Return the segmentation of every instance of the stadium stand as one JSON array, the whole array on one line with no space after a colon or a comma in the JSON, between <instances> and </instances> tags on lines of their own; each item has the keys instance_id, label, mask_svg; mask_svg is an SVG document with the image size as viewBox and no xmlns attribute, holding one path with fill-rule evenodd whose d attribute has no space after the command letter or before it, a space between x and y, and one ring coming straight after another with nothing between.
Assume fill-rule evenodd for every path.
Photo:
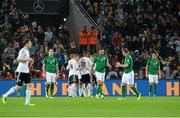
<instances>
[{"instance_id":1,"label":"stadium stand","mask_svg":"<svg viewBox=\"0 0 180 118\"><path fill-rule=\"evenodd\" d=\"M145 66L150 53L154 50L158 52L161 60L162 66L162 71L169 70L180 70L180 14L178 4L175 0L154 0L150 2L150 0L120 0L77 0L84 8L99 26L103 29L102 36L101 46L105 47L107 50L109 58L112 64L116 59L121 59L120 48L123 47L128 47L131 51L131 53L135 59L134 65L135 70L141 70ZM18 50L22 47L22 37L25 32L31 32L34 36L33 42L33 46L30 50L32 58L34 56L35 61L33 72L34 78L39 78L41 75L41 70L43 57L47 54L47 49L51 47L55 48L56 54L59 58L60 64L60 68L64 68L67 63L68 58L68 54L72 52L76 53L78 52L77 45L71 39L68 31L65 26L60 27L51 27L49 26L43 27L35 21L31 19L29 15L22 17L21 13L16 6L16 0L2 0L0 3L0 48L0 70L2 70L2 73L0 77L5 78L14 79L13 75L16 65L14 61L17 55ZM177 78L179 78L180 74L177 74ZM117 56L117 58L112 58L113 56Z\"/></svg>"}]
</instances>

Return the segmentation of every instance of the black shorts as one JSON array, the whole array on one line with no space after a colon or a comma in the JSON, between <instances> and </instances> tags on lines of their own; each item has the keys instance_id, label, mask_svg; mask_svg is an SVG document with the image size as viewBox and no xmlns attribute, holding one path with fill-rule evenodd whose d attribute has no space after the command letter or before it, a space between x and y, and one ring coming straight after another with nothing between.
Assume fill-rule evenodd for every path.
<instances>
[{"instance_id":1,"label":"black shorts","mask_svg":"<svg viewBox=\"0 0 180 118\"><path fill-rule=\"evenodd\" d=\"M16 72L16 82L18 83L15 83L19 86L22 86L24 82L26 84L31 83L31 80L30 73L28 73Z\"/></svg>"},{"instance_id":2,"label":"black shorts","mask_svg":"<svg viewBox=\"0 0 180 118\"><path fill-rule=\"evenodd\" d=\"M78 76L76 75L71 75L68 80L69 85L70 84L74 83L78 83Z\"/></svg>"},{"instance_id":3,"label":"black shorts","mask_svg":"<svg viewBox=\"0 0 180 118\"><path fill-rule=\"evenodd\" d=\"M82 75L81 82L86 84L89 83L90 83L90 75L88 74L84 75Z\"/></svg>"}]
</instances>

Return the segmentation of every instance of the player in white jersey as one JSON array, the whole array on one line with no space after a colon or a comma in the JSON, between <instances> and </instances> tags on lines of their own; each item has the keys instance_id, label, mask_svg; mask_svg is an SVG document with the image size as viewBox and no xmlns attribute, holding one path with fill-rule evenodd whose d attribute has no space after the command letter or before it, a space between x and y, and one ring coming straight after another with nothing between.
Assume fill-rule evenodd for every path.
<instances>
[{"instance_id":1,"label":"player in white jersey","mask_svg":"<svg viewBox=\"0 0 180 118\"><path fill-rule=\"evenodd\" d=\"M81 78L79 70L80 70L79 65L79 61L78 63L79 59L79 55L75 54L75 56L74 54L68 62L68 65L66 69L69 70L69 74L68 78L69 78L68 80L69 84L68 91L69 96L74 97L78 96L77 95L76 93L77 91L77 86L76 88L78 80L79 79Z\"/></svg>"},{"instance_id":2,"label":"player in white jersey","mask_svg":"<svg viewBox=\"0 0 180 118\"><path fill-rule=\"evenodd\" d=\"M93 63L89 57L90 57L89 54L89 52L84 52L84 57L83 57L79 60L81 71L80 69L81 79L82 87L79 88L79 92L80 96L82 96L82 92L84 97L93 95L92 94L91 89L91 70Z\"/></svg>"},{"instance_id":3,"label":"player in white jersey","mask_svg":"<svg viewBox=\"0 0 180 118\"><path fill-rule=\"evenodd\" d=\"M6 103L6 98L11 94L19 90L20 90L21 87L24 83L27 87L26 92L26 96L25 105L32 106L36 105L34 104L30 104L31 92L31 80L29 70L29 65L30 63L30 66L33 61L33 60L31 57L30 59L29 48L31 48L32 43L30 39L29 41L29 37L25 35L24 40L24 46L19 52L17 59L18 63L19 63L17 68L16 73L17 81L16 86L13 87L8 90L10 91L8 91L4 94L3 95L2 101L5 105Z\"/></svg>"}]
</instances>

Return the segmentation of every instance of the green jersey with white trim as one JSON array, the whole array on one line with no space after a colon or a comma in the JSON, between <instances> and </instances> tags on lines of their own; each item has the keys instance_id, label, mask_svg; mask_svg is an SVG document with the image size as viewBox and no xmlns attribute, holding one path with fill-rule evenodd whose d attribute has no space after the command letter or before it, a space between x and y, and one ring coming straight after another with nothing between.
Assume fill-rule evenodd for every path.
<instances>
[{"instance_id":1,"label":"green jersey with white trim","mask_svg":"<svg viewBox=\"0 0 180 118\"><path fill-rule=\"evenodd\" d=\"M103 73L106 72L107 64L109 60L108 59L106 55L96 54L94 56L94 62L96 65L95 71Z\"/></svg>"},{"instance_id":2,"label":"green jersey with white trim","mask_svg":"<svg viewBox=\"0 0 180 118\"><path fill-rule=\"evenodd\" d=\"M127 73L131 72L132 70L133 72L133 60L131 56L132 55L127 54L125 57L124 64L128 64L128 67L124 68L124 72Z\"/></svg>"},{"instance_id":3,"label":"green jersey with white trim","mask_svg":"<svg viewBox=\"0 0 180 118\"><path fill-rule=\"evenodd\" d=\"M50 56L48 56L44 58L44 64L46 65L45 68L46 72L55 73L56 73L56 66L58 63L58 61L56 57Z\"/></svg>"},{"instance_id":4,"label":"green jersey with white trim","mask_svg":"<svg viewBox=\"0 0 180 118\"><path fill-rule=\"evenodd\" d=\"M160 64L160 61L157 59L149 59L147 62L148 70L148 74L155 75L159 74L158 73L158 68Z\"/></svg>"}]
</instances>

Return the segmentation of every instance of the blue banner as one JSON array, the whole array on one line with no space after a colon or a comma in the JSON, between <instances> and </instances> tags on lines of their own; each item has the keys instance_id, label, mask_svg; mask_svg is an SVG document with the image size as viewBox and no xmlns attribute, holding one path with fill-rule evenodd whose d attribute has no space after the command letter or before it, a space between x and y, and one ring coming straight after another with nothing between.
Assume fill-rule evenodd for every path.
<instances>
[{"instance_id":1,"label":"blue banner","mask_svg":"<svg viewBox=\"0 0 180 118\"><path fill-rule=\"evenodd\" d=\"M159 80L159 82L157 88L157 96L179 96L180 94L180 80ZM121 88L120 83L121 85L121 80L106 80L103 86L103 94L107 96L117 96L121 95ZM46 82L45 80L33 80L32 83L32 96L37 96L41 97L45 96L45 92ZM55 86L55 91L54 89L55 96L67 96L67 89L68 85L67 80L58 80L56 85ZM135 80L135 85L142 94L144 96L148 96L149 94L149 87L148 80ZM17 83L16 82L15 80L0 80L0 96L7 91L13 86ZM129 96L135 95L129 87L127 89L127 95L131 95ZM20 91L20 95L22 96L24 95L24 91L23 87ZM94 96L96 94L96 90L94 86L93 88L93 92ZM16 96L17 93L14 94L10 96Z\"/></svg>"}]
</instances>

